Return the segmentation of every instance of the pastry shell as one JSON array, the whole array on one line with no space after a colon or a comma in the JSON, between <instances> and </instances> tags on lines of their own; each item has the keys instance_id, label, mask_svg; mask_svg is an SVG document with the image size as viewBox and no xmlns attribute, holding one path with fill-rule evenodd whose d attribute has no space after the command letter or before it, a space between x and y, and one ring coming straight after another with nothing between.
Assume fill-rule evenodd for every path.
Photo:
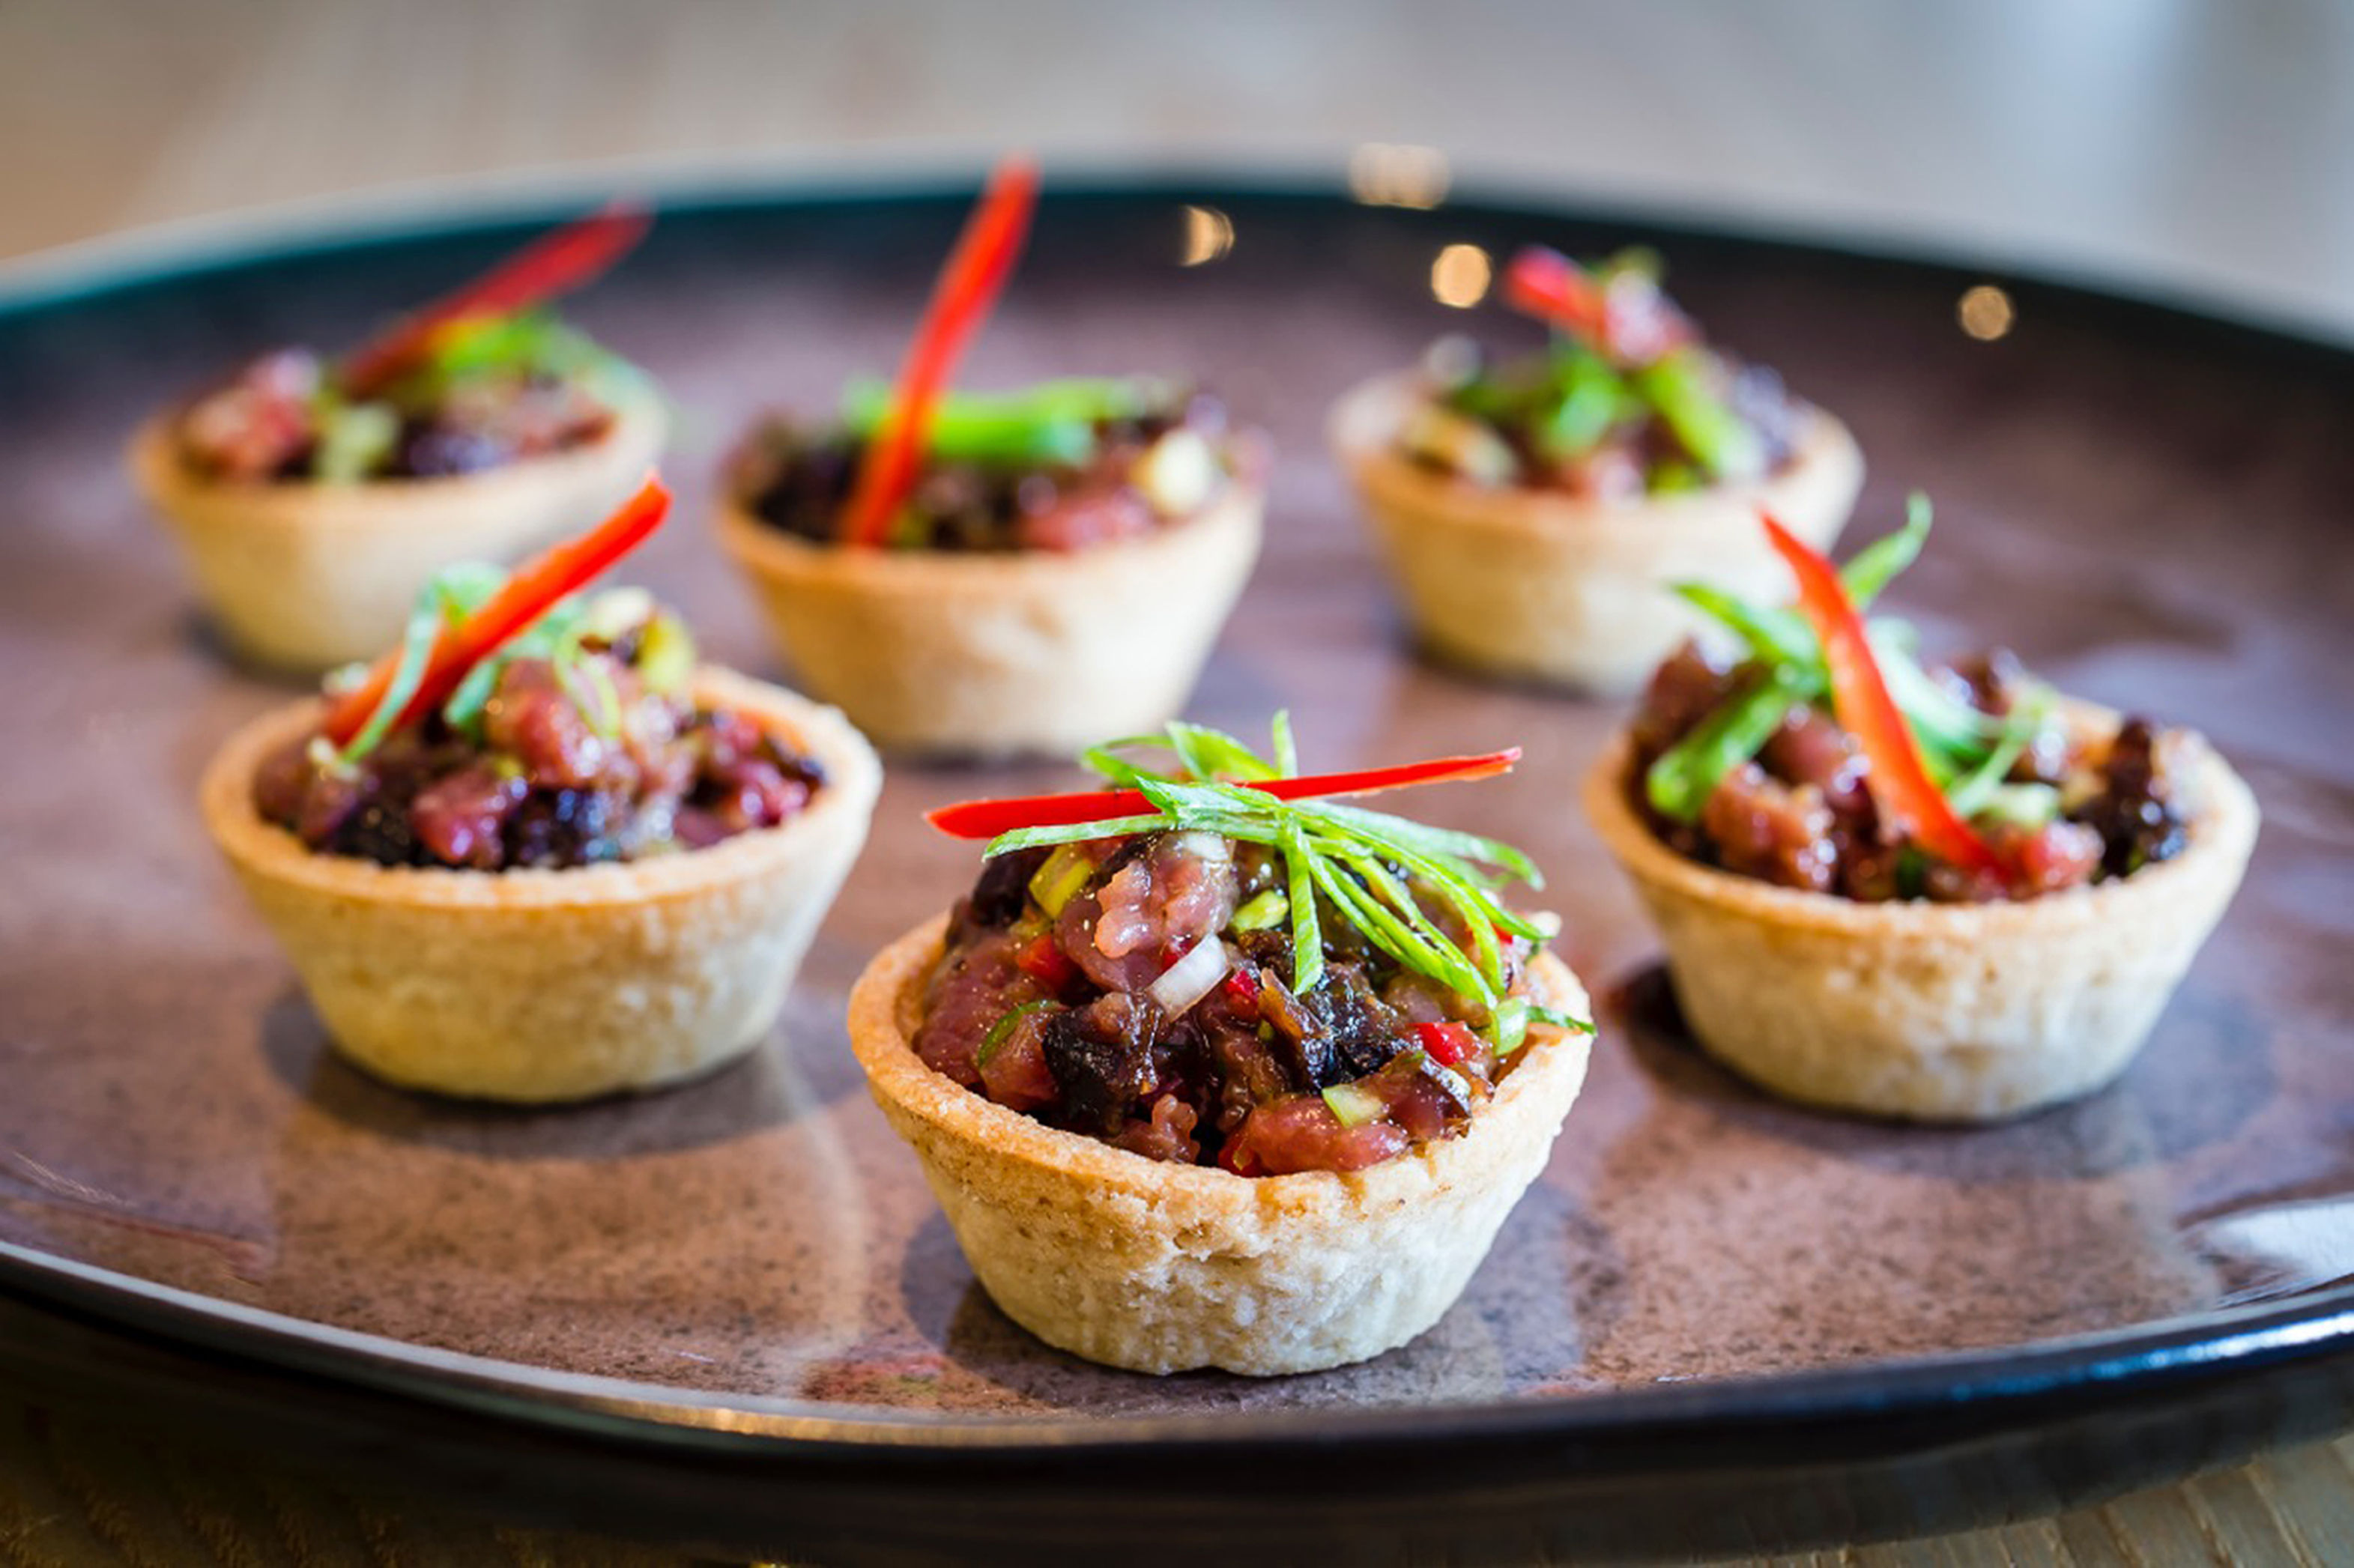
<instances>
[{"instance_id":1,"label":"pastry shell","mask_svg":"<svg viewBox=\"0 0 2354 1568\"><path fill-rule=\"evenodd\" d=\"M576 530L625 496L659 458L668 421L652 390L633 383L611 395L616 419L599 438L580 447L473 473L449 477L386 479L346 484L298 482L224 482L196 472L182 461L173 429L177 410L155 415L133 437L126 456L138 490L179 541L213 620L239 655L260 664L311 673L365 658L398 643L419 591L436 572L460 560L508 562Z\"/></svg>"},{"instance_id":2,"label":"pastry shell","mask_svg":"<svg viewBox=\"0 0 2354 1568\"><path fill-rule=\"evenodd\" d=\"M1630 744L1622 733L1586 778L1584 805L1599 835L1630 877L1665 941L1670 980L1691 1030L1712 1054L1758 1086L1793 1099L1840 1109L1926 1121L1989 1122L2077 1097L2106 1086L2127 1066L2238 886L2255 838L2259 811L2244 782L2201 738L2182 734L2176 760L2190 812L2186 850L2128 876L2020 901L1981 905L1872 904L1774 885L1690 861L1659 842L1626 798ZM2091 733L2115 734L2116 715L2071 704L2071 718Z\"/></svg>"},{"instance_id":3,"label":"pastry shell","mask_svg":"<svg viewBox=\"0 0 2354 1568\"><path fill-rule=\"evenodd\" d=\"M921 925L877 955L856 984L850 1001L851 1042L887 1120L912 1146L976 1277L1005 1314L1049 1343L1094 1361L1158 1374L1212 1366L1253 1376L1294 1373L1356 1362L1403 1344L1429 1328L1458 1297L1509 1212L1539 1171L1587 1068L1588 1036L1538 1025L1532 1028L1528 1052L1463 1135L1422 1146L1366 1171L1243 1178L1218 1169L1159 1162L1043 1123L991 1101L926 1066L910 1045L928 972L942 949L944 916ZM1586 996L1568 969L1543 955L1531 975L1552 1005L1583 1015Z\"/></svg>"},{"instance_id":4,"label":"pastry shell","mask_svg":"<svg viewBox=\"0 0 2354 1568\"><path fill-rule=\"evenodd\" d=\"M727 672L705 668L695 679L697 702L737 709L820 759L828 777L805 812L782 826L743 833L707 848L624 863L550 871L385 867L358 858L319 854L256 812L251 786L260 761L318 721L314 701L272 711L239 730L214 756L201 784L206 825L292 959L316 1012L345 1056L391 1083L458 1097L546 1103L652 1087L702 1074L749 1051L771 1028L801 958L864 841L880 783L880 767L864 740L834 711Z\"/></svg>"},{"instance_id":5,"label":"pastry shell","mask_svg":"<svg viewBox=\"0 0 2354 1568\"><path fill-rule=\"evenodd\" d=\"M1257 558L1265 493L1257 480L1238 475L1204 512L1145 535L1068 552L970 553L854 548L811 543L766 524L732 496L722 501L717 524L722 543L748 575L795 677L814 694L839 705L879 746L898 750L970 756L1074 753L1107 736L1151 731L1179 713Z\"/></svg>"},{"instance_id":6,"label":"pastry shell","mask_svg":"<svg viewBox=\"0 0 2354 1568\"><path fill-rule=\"evenodd\" d=\"M1639 689L1657 664L1687 637L1723 635L1668 589L1672 583L1697 578L1758 601L1776 602L1789 595L1790 580L1757 525L1761 504L1818 551L1829 548L1845 524L1862 482L1862 456L1844 424L1819 408L1803 408L1795 452L1782 469L1760 481L1629 502L1601 502L1515 486L1484 488L1426 468L1397 453L1394 439L1421 395L1413 376L1390 376L1359 385L1336 404L1328 427L1331 445L1357 493L1417 640L1440 659L1485 673L1541 682L1596 694L1624 696Z\"/></svg>"}]
</instances>

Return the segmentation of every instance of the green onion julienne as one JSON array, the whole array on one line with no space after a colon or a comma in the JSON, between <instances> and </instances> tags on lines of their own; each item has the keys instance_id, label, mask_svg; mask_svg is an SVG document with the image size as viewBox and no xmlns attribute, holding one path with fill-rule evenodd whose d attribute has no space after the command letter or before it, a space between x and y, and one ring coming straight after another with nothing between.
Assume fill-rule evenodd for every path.
<instances>
[{"instance_id":1,"label":"green onion julienne","mask_svg":"<svg viewBox=\"0 0 2354 1568\"><path fill-rule=\"evenodd\" d=\"M519 658L548 660L561 690L599 738L617 739L625 715L618 686L588 645L589 638L607 635L595 622L599 604L639 590L611 589L598 595L570 595L550 606L535 621L472 668L440 710L451 728L479 739L483 712L505 669ZM335 755L345 765L359 761L383 743L395 719L415 693L440 634L487 602L508 579L505 569L480 562L461 562L441 569L421 589L405 629L398 661L390 683L363 728ZM674 690L691 671L695 658L691 636L671 613L650 608L645 649L661 653L658 669L641 659L640 679L652 691Z\"/></svg>"},{"instance_id":2,"label":"green onion julienne","mask_svg":"<svg viewBox=\"0 0 2354 1568\"><path fill-rule=\"evenodd\" d=\"M1729 630L1744 643L1755 671L1749 682L1655 760L1644 778L1645 795L1653 809L1673 821L1694 821L1720 781L1759 751L1794 706L1827 702L1829 683L1818 640L1803 618L1787 608L1756 606L1705 583L1686 582L1675 586L1678 595ZM2039 686L2008 719L1992 719L1929 677L1912 655L1910 628L1883 618L1870 625L1874 653L1900 709L1921 745L1925 760L1948 798L1966 815L1984 803L2050 715L2050 694ZM1917 557L1932 524L1930 503L1917 493L1909 498L1905 525L1861 550L1839 574L1860 610Z\"/></svg>"},{"instance_id":3,"label":"green onion julienne","mask_svg":"<svg viewBox=\"0 0 2354 1568\"><path fill-rule=\"evenodd\" d=\"M1200 831L1268 849L1285 863L1286 883L1279 898L1254 900L1260 922L1272 925L1288 912L1294 941L1292 991L1305 994L1323 973L1322 911L1335 913L1400 965L1482 1002L1500 1052L1517 1047L1531 1012L1508 1004L1500 932L1542 942L1553 931L1505 907L1495 892L1511 881L1542 887L1542 876L1522 851L1484 836L1442 829L1330 800L1286 801L1250 787L1250 783L1299 775L1288 715L1274 720L1273 761L1221 731L1173 722L1162 736L1132 737L1091 749L1081 759L1116 786L1139 790L1155 810L1086 822L1016 829L989 842L984 855L1145 832ZM1140 747L1157 747L1171 752L1182 773L1150 772L1119 754ZM1442 907L1469 937L1468 946L1447 933L1426 906L1426 899ZM1591 1027L1544 1010L1534 1015L1564 1027Z\"/></svg>"}]
</instances>

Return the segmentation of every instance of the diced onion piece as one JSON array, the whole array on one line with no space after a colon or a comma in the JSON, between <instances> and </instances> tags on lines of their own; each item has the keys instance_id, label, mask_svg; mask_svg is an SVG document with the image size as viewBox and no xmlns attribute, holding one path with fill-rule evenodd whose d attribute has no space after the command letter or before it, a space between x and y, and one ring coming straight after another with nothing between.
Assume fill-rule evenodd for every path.
<instances>
[{"instance_id":1,"label":"diced onion piece","mask_svg":"<svg viewBox=\"0 0 2354 1568\"><path fill-rule=\"evenodd\" d=\"M1349 1082L1323 1088L1320 1092L1322 1098L1342 1126L1352 1128L1368 1123L1385 1116L1387 1109L1386 1100L1380 1094L1359 1082Z\"/></svg>"},{"instance_id":2,"label":"diced onion piece","mask_svg":"<svg viewBox=\"0 0 2354 1568\"><path fill-rule=\"evenodd\" d=\"M589 598L580 621L583 634L609 643L618 642L631 630L647 623L655 615L656 604L652 594L641 586L623 586L600 590Z\"/></svg>"},{"instance_id":3,"label":"diced onion piece","mask_svg":"<svg viewBox=\"0 0 2354 1568\"><path fill-rule=\"evenodd\" d=\"M1167 850L1173 856L1207 862L1225 862L1232 859L1232 842L1217 833L1197 829L1181 831L1168 841Z\"/></svg>"},{"instance_id":4,"label":"diced onion piece","mask_svg":"<svg viewBox=\"0 0 2354 1568\"><path fill-rule=\"evenodd\" d=\"M1196 431L1180 427L1162 435L1137 460L1130 472L1131 481L1158 515L1169 519L1189 516L1201 510L1215 493L1223 477L1217 455L1208 440Z\"/></svg>"},{"instance_id":5,"label":"diced onion piece","mask_svg":"<svg viewBox=\"0 0 2354 1568\"><path fill-rule=\"evenodd\" d=\"M1468 1111L1473 1107L1473 1092L1468 1080L1455 1069L1442 1064L1425 1053L1416 1053L1420 1059L1416 1065L1420 1075L1437 1084L1451 1097L1458 1107Z\"/></svg>"},{"instance_id":6,"label":"diced onion piece","mask_svg":"<svg viewBox=\"0 0 2354 1568\"><path fill-rule=\"evenodd\" d=\"M1434 464L1475 483L1492 486L1509 485L1518 474L1519 462L1510 446L1495 432L1471 418L1432 404L1423 404L1411 414L1399 432L1398 444L1407 455Z\"/></svg>"},{"instance_id":7,"label":"diced onion piece","mask_svg":"<svg viewBox=\"0 0 2354 1568\"><path fill-rule=\"evenodd\" d=\"M1231 956L1219 938L1210 937L1191 949L1152 983L1147 993L1167 1016L1173 1019L1183 1014L1217 986L1231 967Z\"/></svg>"}]
</instances>

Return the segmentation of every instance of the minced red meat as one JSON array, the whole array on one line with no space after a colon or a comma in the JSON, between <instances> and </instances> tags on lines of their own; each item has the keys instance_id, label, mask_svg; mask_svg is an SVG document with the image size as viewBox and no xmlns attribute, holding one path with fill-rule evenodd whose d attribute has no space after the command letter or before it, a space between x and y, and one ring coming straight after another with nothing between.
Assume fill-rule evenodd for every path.
<instances>
[{"instance_id":1,"label":"minced red meat","mask_svg":"<svg viewBox=\"0 0 2354 1568\"><path fill-rule=\"evenodd\" d=\"M2026 898L2131 872L2179 853L2187 842L2186 825L2164 767L2165 736L2146 719L2132 716L2105 745L2081 745L2055 722L2021 753L2007 781L2057 789L2059 809L2044 821L2024 822L1982 814L1972 824L2009 869L2001 875L1968 873L1884 834L1865 781L1865 765L1851 736L1819 706L1795 704L1755 758L1734 768L1718 783L1691 823L1657 812L1643 789L1649 766L1723 703L1744 692L1759 675L1755 664L1728 665L1688 642L1656 672L1633 722L1629 798L1658 835L1679 853L1724 870L1786 886L1869 901L1925 898L1944 903ZM1985 715L2009 714L2024 678L2014 658L2000 652L1928 673Z\"/></svg>"},{"instance_id":2,"label":"minced red meat","mask_svg":"<svg viewBox=\"0 0 2354 1568\"><path fill-rule=\"evenodd\" d=\"M176 432L184 462L210 478L236 482L436 477L474 472L581 446L599 439L611 427L615 412L579 377L525 368L447 378L423 377L387 388L380 397L354 405L334 395L322 359L309 349L289 348L261 355L192 401L177 418ZM331 421L366 420L363 439L345 443L330 464L338 471L323 473L322 450Z\"/></svg>"},{"instance_id":3,"label":"minced red meat","mask_svg":"<svg viewBox=\"0 0 2354 1568\"><path fill-rule=\"evenodd\" d=\"M1140 465L1168 438L1182 433L1200 439L1222 465L1228 461L1226 417L1219 399L1198 393L1092 422L1088 453L1081 462L1030 463L945 459L936 452L926 460L890 542L898 547L970 552L1069 551L1150 533L1196 510L1206 496L1172 496L1139 479ZM778 418L758 427L736 457L732 486L753 514L783 532L819 542L833 541L864 450L864 440L838 426L812 429Z\"/></svg>"},{"instance_id":4,"label":"minced red meat","mask_svg":"<svg viewBox=\"0 0 2354 1568\"><path fill-rule=\"evenodd\" d=\"M393 734L357 762L342 762L321 739L298 739L263 761L254 785L260 814L292 832L312 850L392 865L466 867L492 871L520 867L562 868L705 847L747 831L780 824L802 811L825 780L818 759L797 753L743 714L695 707L684 697L648 689L624 647L588 649L567 678L546 658L515 658L505 663L474 735L461 733L438 715Z\"/></svg>"},{"instance_id":5,"label":"minced red meat","mask_svg":"<svg viewBox=\"0 0 2354 1568\"><path fill-rule=\"evenodd\" d=\"M1050 852L1013 852L989 861L970 895L954 907L944 952L928 978L915 1049L929 1066L1004 1106L1152 1159L1217 1166L1245 1175L1365 1169L1424 1141L1459 1134L1520 1054L1500 1056L1478 1030L1489 1022L1483 1005L1397 964L1323 905L1324 975L1306 994L1296 994L1289 925L1236 932L1235 913L1281 879L1266 850L1196 832L1161 832L1082 845L1094 864L1052 916L1032 888ZM1150 994L1153 982L1186 954L1211 939L1225 947L1224 974L1201 999L1172 1017ZM1511 989L1520 991L1529 944L1502 937ZM1320 1091L1346 1086L1356 1113L1345 1123Z\"/></svg>"}]
</instances>

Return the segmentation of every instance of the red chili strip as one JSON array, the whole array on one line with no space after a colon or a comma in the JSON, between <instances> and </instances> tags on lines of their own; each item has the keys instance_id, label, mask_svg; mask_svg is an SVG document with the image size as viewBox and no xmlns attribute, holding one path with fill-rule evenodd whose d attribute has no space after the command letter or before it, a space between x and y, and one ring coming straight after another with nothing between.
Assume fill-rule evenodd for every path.
<instances>
[{"instance_id":1,"label":"red chili strip","mask_svg":"<svg viewBox=\"0 0 2354 1568\"><path fill-rule=\"evenodd\" d=\"M1138 789L1116 789L1010 799L970 800L940 807L926 814L928 822L951 837L986 840L1023 828L1068 825L1153 811L1151 802ZM1369 793L1416 785L1487 778L1511 770L1521 757L1520 747L1481 755L1452 757L1362 771L1251 781L1239 787L1287 800Z\"/></svg>"},{"instance_id":2,"label":"red chili strip","mask_svg":"<svg viewBox=\"0 0 2354 1568\"><path fill-rule=\"evenodd\" d=\"M1599 278L1554 249L1528 246L1516 254L1505 273L1504 297L1512 307L1551 323L1561 332L1601 352L1622 369L1638 369L1697 339L1695 328L1647 276L1620 270Z\"/></svg>"},{"instance_id":3,"label":"red chili strip","mask_svg":"<svg viewBox=\"0 0 2354 1568\"><path fill-rule=\"evenodd\" d=\"M901 370L890 407L865 445L853 488L840 520L838 536L844 544L874 547L886 542L890 524L916 479L938 403L965 349L993 305L1026 239L1038 192L1039 175L1034 163L1019 157L1001 161L944 266Z\"/></svg>"},{"instance_id":4,"label":"red chili strip","mask_svg":"<svg viewBox=\"0 0 2354 1568\"><path fill-rule=\"evenodd\" d=\"M1799 605L1821 643L1829 675L1833 706L1838 721L1855 736L1868 765L1864 781L1879 810L1895 833L1908 834L1933 855L1968 871L1999 872L2004 868L1996 853L1956 811L1929 776L1916 740L1892 695L1872 650L1864 625L1835 567L1761 509L1760 515L1771 543L1797 577Z\"/></svg>"},{"instance_id":5,"label":"red chili strip","mask_svg":"<svg viewBox=\"0 0 2354 1568\"><path fill-rule=\"evenodd\" d=\"M1502 293L1510 307L1546 322L1587 343L1599 343L1606 328L1606 305L1604 292L1583 268L1556 250L1543 246L1526 246L1516 253L1507 267Z\"/></svg>"},{"instance_id":6,"label":"red chili strip","mask_svg":"<svg viewBox=\"0 0 2354 1568\"><path fill-rule=\"evenodd\" d=\"M414 722L446 701L474 666L536 620L558 601L588 583L648 536L666 516L672 497L658 477L650 473L642 487L606 520L584 535L558 544L517 568L495 595L461 621L444 628L436 639L419 686L391 725L394 730ZM323 735L335 747L346 746L366 725L396 674L399 655L398 649L378 660L366 682L336 702L323 726Z\"/></svg>"},{"instance_id":7,"label":"red chili strip","mask_svg":"<svg viewBox=\"0 0 2354 1568\"><path fill-rule=\"evenodd\" d=\"M1416 1027L1420 1045L1429 1057L1448 1067L1458 1067L1478 1054L1479 1041L1468 1025L1457 1021L1424 1022Z\"/></svg>"},{"instance_id":8,"label":"red chili strip","mask_svg":"<svg viewBox=\"0 0 2354 1568\"><path fill-rule=\"evenodd\" d=\"M337 373L341 387L350 395L362 397L429 355L441 331L459 321L510 313L582 286L602 273L636 245L652 225L652 214L642 207L619 201L534 241L473 281L406 316L344 359Z\"/></svg>"},{"instance_id":9,"label":"red chili strip","mask_svg":"<svg viewBox=\"0 0 2354 1568\"><path fill-rule=\"evenodd\" d=\"M1059 948L1051 930L1040 933L1016 953L1014 961L1017 968L1052 991L1062 992L1079 977L1077 966Z\"/></svg>"}]
</instances>

